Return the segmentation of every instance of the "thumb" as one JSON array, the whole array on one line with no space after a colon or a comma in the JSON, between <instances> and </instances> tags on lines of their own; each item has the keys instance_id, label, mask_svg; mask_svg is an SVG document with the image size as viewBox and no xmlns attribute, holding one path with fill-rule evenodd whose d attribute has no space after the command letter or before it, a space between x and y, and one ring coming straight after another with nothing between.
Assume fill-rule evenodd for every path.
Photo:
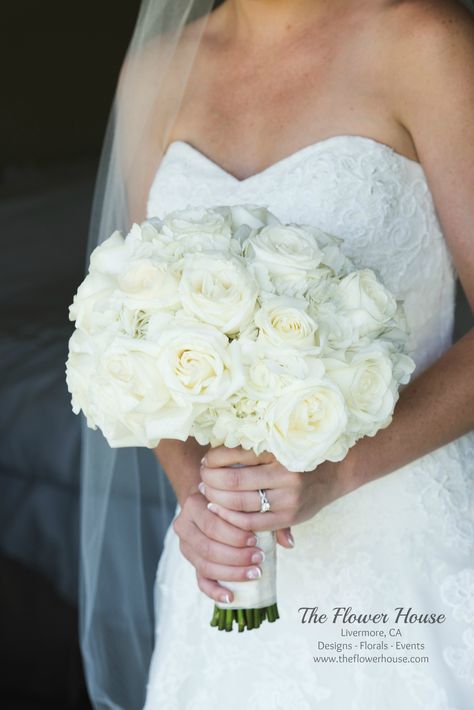
<instances>
[{"instance_id":1,"label":"thumb","mask_svg":"<svg viewBox=\"0 0 474 710\"><path fill-rule=\"evenodd\" d=\"M290 549L294 547L294 539L291 533L291 527L279 529L276 532L276 539L279 544L286 548Z\"/></svg>"}]
</instances>

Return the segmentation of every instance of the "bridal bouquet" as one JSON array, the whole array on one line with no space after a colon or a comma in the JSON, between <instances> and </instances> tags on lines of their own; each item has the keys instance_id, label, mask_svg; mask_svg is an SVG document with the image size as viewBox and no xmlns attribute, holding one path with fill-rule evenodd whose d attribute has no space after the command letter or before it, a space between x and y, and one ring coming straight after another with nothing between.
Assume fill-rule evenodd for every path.
<instances>
[{"instance_id":1,"label":"bridal bouquet","mask_svg":"<svg viewBox=\"0 0 474 710\"><path fill-rule=\"evenodd\" d=\"M125 238L117 231L92 252L89 271L70 307L70 318L77 325L69 342L66 378L75 414L82 410L91 429L100 428L111 447L135 446L156 447L162 438L185 440L192 435L202 445L235 447L270 452L290 471L310 471L325 460L340 461L359 437L372 435L390 423L401 383L407 383L415 364L404 352L408 335L402 308L371 269L357 269L341 250L342 240L310 225L283 224L264 207L244 205L210 209L191 208L133 226ZM230 631L235 620L240 631L277 618L275 565L276 547L274 531L257 533L257 544L266 553L261 579L225 584L235 592L233 604L216 604L211 624Z\"/></svg>"}]
</instances>

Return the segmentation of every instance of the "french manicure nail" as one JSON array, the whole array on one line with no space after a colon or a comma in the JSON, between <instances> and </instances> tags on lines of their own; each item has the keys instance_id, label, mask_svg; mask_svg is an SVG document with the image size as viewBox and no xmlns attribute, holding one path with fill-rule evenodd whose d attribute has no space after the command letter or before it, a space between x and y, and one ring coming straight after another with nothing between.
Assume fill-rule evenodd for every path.
<instances>
[{"instance_id":1,"label":"french manicure nail","mask_svg":"<svg viewBox=\"0 0 474 710\"><path fill-rule=\"evenodd\" d=\"M230 595L228 594L226 594L221 597L221 601L225 603L229 603L231 602Z\"/></svg>"},{"instance_id":2,"label":"french manicure nail","mask_svg":"<svg viewBox=\"0 0 474 710\"><path fill-rule=\"evenodd\" d=\"M205 492L205 484L201 481L200 483L199 481L198 488L199 490L204 496Z\"/></svg>"},{"instance_id":3,"label":"french manicure nail","mask_svg":"<svg viewBox=\"0 0 474 710\"><path fill-rule=\"evenodd\" d=\"M247 546L252 546L256 545L257 539L255 536L252 536L247 539Z\"/></svg>"},{"instance_id":4,"label":"french manicure nail","mask_svg":"<svg viewBox=\"0 0 474 710\"><path fill-rule=\"evenodd\" d=\"M257 579L261 578L262 574L260 568L256 567L255 568L251 568L247 570L246 577L249 579Z\"/></svg>"},{"instance_id":5,"label":"french manicure nail","mask_svg":"<svg viewBox=\"0 0 474 710\"><path fill-rule=\"evenodd\" d=\"M207 459L205 455L201 460L201 465L205 466L207 462Z\"/></svg>"},{"instance_id":6,"label":"french manicure nail","mask_svg":"<svg viewBox=\"0 0 474 710\"><path fill-rule=\"evenodd\" d=\"M294 539L291 533L287 533L287 540L291 547L294 547L295 543Z\"/></svg>"},{"instance_id":7,"label":"french manicure nail","mask_svg":"<svg viewBox=\"0 0 474 710\"><path fill-rule=\"evenodd\" d=\"M252 562L257 564L263 562L265 558L264 552L262 551L258 551L252 555L251 560Z\"/></svg>"},{"instance_id":8,"label":"french manicure nail","mask_svg":"<svg viewBox=\"0 0 474 710\"><path fill-rule=\"evenodd\" d=\"M216 513L217 513L218 507L216 504L210 502L210 503L207 504L207 507L211 512Z\"/></svg>"}]
</instances>

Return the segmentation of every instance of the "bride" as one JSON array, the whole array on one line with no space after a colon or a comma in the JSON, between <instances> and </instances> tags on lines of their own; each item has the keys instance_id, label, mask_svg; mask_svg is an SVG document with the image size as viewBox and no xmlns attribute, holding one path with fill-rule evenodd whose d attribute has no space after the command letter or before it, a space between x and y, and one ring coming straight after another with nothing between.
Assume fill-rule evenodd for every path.
<instances>
[{"instance_id":1,"label":"bride","mask_svg":"<svg viewBox=\"0 0 474 710\"><path fill-rule=\"evenodd\" d=\"M222 447L208 452L194 441L162 441L155 452L174 490L178 505L167 530L155 584L156 636L146 692L145 710L255 709L400 710L471 710L474 693L474 331L451 345L456 274L474 306L474 81L474 20L460 4L449 0L394 1L373 0L226 0L204 16L189 20L176 47L170 48L165 37L122 69L118 97L127 110L121 126L130 218L137 221L191 205L264 204L282 221L311 223L344 239L344 250L358 265L376 269L396 297L404 300L417 376L402 392L392 424L374 437L360 440L341 463L326 463L309 473L291 474L271 456ZM214 602L232 602L232 592L224 583L259 578L262 560L253 532L278 530L278 601L281 619L251 632L225 634L208 625ZM160 84L160 105L138 89L167 55L168 65ZM355 614L386 613L388 624L351 624L340 617ZM136 142L126 140L145 111L153 117ZM261 513L259 489L264 490L271 510ZM180 106L173 113L162 106Z\"/></svg>"}]
</instances>

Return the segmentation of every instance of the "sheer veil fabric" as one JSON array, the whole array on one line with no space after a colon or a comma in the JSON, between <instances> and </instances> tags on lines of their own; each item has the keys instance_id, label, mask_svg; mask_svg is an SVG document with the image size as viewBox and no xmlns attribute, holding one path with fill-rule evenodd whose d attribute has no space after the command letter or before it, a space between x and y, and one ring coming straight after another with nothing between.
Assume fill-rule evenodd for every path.
<instances>
[{"instance_id":1,"label":"sheer veil fabric","mask_svg":"<svg viewBox=\"0 0 474 710\"><path fill-rule=\"evenodd\" d=\"M140 710L144 705L148 672L154 643L153 585L165 535L175 511L176 501L173 491L153 452L146 449L133 448L111 449L99 431L89 430L82 418L81 498L80 638L88 689L94 708L102 710ZM210 12L220 3L209 0L143 0L129 48L122 67L106 133L96 185L87 253L87 264L92 249L118 229L126 232L134 221L142 221L145 217L147 195L165 149ZM474 13L474 2L466 0L464 4Z\"/></svg>"},{"instance_id":2,"label":"sheer veil fabric","mask_svg":"<svg viewBox=\"0 0 474 710\"><path fill-rule=\"evenodd\" d=\"M174 493L153 452L136 448L111 449L99 430L88 429L82 418L81 479L80 624L81 645L89 694L96 709L140 710L144 703L147 676L154 640L153 584L165 534L177 505ZM132 223L144 220L147 194L165 147L168 133L179 110L181 99L208 15L215 4L210 0L143 0L129 48L122 67L106 133L95 191L87 254L87 265L91 251L117 229L127 232Z\"/></svg>"}]
</instances>

